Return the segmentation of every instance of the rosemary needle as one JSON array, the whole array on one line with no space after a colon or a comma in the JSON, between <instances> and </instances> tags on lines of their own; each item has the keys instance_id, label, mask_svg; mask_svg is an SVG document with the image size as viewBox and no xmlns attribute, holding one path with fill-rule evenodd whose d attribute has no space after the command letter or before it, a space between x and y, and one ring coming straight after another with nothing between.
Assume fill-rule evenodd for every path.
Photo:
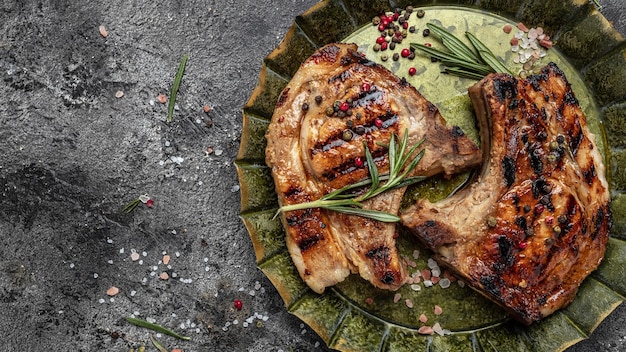
<instances>
[{"instance_id":1,"label":"rosemary needle","mask_svg":"<svg viewBox=\"0 0 626 352\"><path fill-rule=\"evenodd\" d=\"M185 53L182 58L180 63L174 80L169 99L168 104L168 116L167 118L168 122L172 122L176 98L178 90L180 86L185 69L188 57L189 56Z\"/></svg>"},{"instance_id":2,"label":"rosemary needle","mask_svg":"<svg viewBox=\"0 0 626 352\"><path fill-rule=\"evenodd\" d=\"M129 317L125 319L130 323L134 325L146 328L161 333L186 341L190 340L190 337L186 336L182 336L168 329L156 324L140 319Z\"/></svg>"},{"instance_id":3,"label":"rosemary needle","mask_svg":"<svg viewBox=\"0 0 626 352\"><path fill-rule=\"evenodd\" d=\"M424 153L423 149L409 162L421 144L423 140L408 148L408 131L406 131L402 140L398 144L395 134L392 134L388 147L389 173L384 175L379 175L375 162L366 143L364 145L366 159L369 175L368 179L349 185L327 194L315 201L286 205L279 208L275 216L282 212L314 208L320 208L368 218L383 222L397 222L401 220L397 215L375 210L363 209L363 202L389 190L404 187L422 181L425 177L418 176L408 177L409 173L416 167ZM363 188L370 186L362 195L354 195L354 190Z\"/></svg>"},{"instance_id":4,"label":"rosemary needle","mask_svg":"<svg viewBox=\"0 0 626 352\"><path fill-rule=\"evenodd\" d=\"M151 341L155 348L160 352L169 352L152 334L149 336Z\"/></svg>"}]
</instances>

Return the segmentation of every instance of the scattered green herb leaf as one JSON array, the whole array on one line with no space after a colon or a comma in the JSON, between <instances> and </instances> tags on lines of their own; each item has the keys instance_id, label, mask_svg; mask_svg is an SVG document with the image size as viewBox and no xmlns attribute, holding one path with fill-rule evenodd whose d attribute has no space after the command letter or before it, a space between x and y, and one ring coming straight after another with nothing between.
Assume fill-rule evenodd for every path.
<instances>
[{"instance_id":1,"label":"scattered green herb leaf","mask_svg":"<svg viewBox=\"0 0 626 352\"><path fill-rule=\"evenodd\" d=\"M190 340L190 337L186 336L182 336L168 329L156 324L154 324L144 320L130 317L127 317L126 320L130 323L134 325L146 328L161 333L186 341Z\"/></svg>"},{"instance_id":2,"label":"scattered green herb leaf","mask_svg":"<svg viewBox=\"0 0 626 352\"><path fill-rule=\"evenodd\" d=\"M150 339L155 348L161 352L169 352L151 333L150 338Z\"/></svg>"},{"instance_id":3,"label":"scattered green herb leaf","mask_svg":"<svg viewBox=\"0 0 626 352\"><path fill-rule=\"evenodd\" d=\"M130 213L133 212L140 203L144 203L145 204L151 201L150 197L146 194L144 194L135 199L127 204L122 210L122 211L126 213ZM147 205L151 206L151 203Z\"/></svg>"},{"instance_id":4,"label":"scattered green herb leaf","mask_svg":"<svg viewBox=\"0 0 626 352\"><path fill-rule=\"evenodd\" d=\"M481 79L490 73L495 73L499 72L511 74L513 73L492 53L490 49L475 36L467 31L466 35L472 45L473 49L469 47L463 42L444 28L429 22L427 27L438 36L447 51L436 49L422 44L412 43L412 47L442 62L445 67L445 73L453 74L459 76L474 79Z\"/></svg>"},{"instance_id":5,"label":"scattered green herb leaf","mask_svg":"<svg viewBox=\"0 0 626 352\"><path fill-rule=\"evenodd\" d=\"M135 209L141 202L139 198L137 198L127 204L122 210L122 211L126 213L130 213L135 210Z\"/></svg>"},{"instance_id":6,"label":"scattered green herb leaf","mask_svg":"<svg viewBox=\"0 0 626 352\"><path fill-rule=\"evenodd\" d=\"M176 98L178 90L180 86L185 69L188 57L188 55L184 54L179 65L173 84L170 95L168 103L168 116L167 118L168 122L172 122Z\"/></svg>"},{"instance_id":7,"label":"scattered green herb leaf","mask_svg":"<svg viewBox=\"0 0 626 352\"><path fill-rule=\"evenodd\" d=\"M282 212L312 208L320 208L368 218L383 222L397 222L401 219L397 215L375 210L363 209L363 202L389 190L407 186L422 181L425 177L418 176L408 177L409 173L416 167L424 154L424 150L420 151L408 165L406 164L424 140L407 149L408 131L406 131L403 140L398 144L395 134L391 136L388 148L389 174L379 175L378 170L368 147L364 144L367 165L369 173L369 178L342 188L327 194L316 201L281 206L275 216ZM357 196L353 191L369 186L366 192Z\"/></svg>"}]
</instances>

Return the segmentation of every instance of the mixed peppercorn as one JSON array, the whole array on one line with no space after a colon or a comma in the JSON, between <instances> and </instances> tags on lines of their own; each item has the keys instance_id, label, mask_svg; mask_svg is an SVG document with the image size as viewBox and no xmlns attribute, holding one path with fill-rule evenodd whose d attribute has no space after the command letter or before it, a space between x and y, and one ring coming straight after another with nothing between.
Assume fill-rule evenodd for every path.
<instances>
[{"instance_id":1,"label":"mixed peppercorn","mask_svg":"<svg viewBox=\"0 0 626 352\"><path fill-rule=\"evenodd\" d=\"M386 12L377 16L372 19L372 24L378 28L380 35L376 39L372 49L376 52L381 52L380 61L387 61L390 56L386 52L387 50L392 51L396 50L406 39L410 33L414 33L418 30L414 25L410 25L409 20L414 11L417 18L423 18L426 12L419 8L416 12L412 6L407 6L404 10L400 8L396 8L394 12ZM399 52L392 53L391 57L393 61L398 61L402 58L412 60L416 57L415 50L408 45L407 47L401 48ZM415 67L410 67L407 73L412 76L418 72ZM430 36L430 31L425 28L421 34L425 37Z\"/></svg>"}]
</instances>

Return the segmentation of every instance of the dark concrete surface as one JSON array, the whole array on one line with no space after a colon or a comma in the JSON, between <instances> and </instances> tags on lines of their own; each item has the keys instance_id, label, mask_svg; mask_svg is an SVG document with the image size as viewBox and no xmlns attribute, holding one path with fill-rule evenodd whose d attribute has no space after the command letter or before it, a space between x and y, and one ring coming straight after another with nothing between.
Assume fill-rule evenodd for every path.
<instances>
[{"instance_id":1,"label":"dark concrete surface","mask_svg":"<svg viewBox=\"0 0 626 352\"><path fill-rule=\"evenodd\" d=\"M127 351L149 343L147 330L130 326L123 318L132 315L168 326L192 337L189 343L161 335L158 339L169 348L179 347L186 351L301 351L324 350L324 343L297 318L287 313L275 289L255 266L252 245L238 216L239 202L238 183L233 163L238 147L241 122L240 111L257 81L262 59L278 45L295 16L313 5L316 0L262 1L96 1L20 1L0 0L0 314L0 351ZM594 333L570 351L623 351L626 347L626 309L622 305ZM155 100L160 92L167 95L183 52L190 55L173 122L166 123L166 106ZM603 13L625 33L624 0L605 0ZM140 205L132 214L121 213L123 205L147 192L155 201L153 209ZM113 285L121 292L112 298L105 292ZM241 312L233 308L235 298L244 303ZM105 25L109 35L104 39L97 29ZM164 252L172 257L168 267L162 263ZM132 251L139 253L140 260L131 260ZM168 281L158 278L163 271L169 275ZM213 108L205 114L204 104Z\"/></svg>"}]
</instances>

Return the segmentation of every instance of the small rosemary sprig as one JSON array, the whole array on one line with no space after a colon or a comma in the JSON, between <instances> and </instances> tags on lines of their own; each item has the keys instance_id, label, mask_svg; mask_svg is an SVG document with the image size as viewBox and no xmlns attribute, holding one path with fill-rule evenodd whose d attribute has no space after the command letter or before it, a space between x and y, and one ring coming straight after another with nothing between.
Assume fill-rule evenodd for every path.
<instances>
[{"instance_id":1,"label":"small rosemary sprig","mask_svg":"<svg viewBox=\"0 0 626 352\"><path fill-rule=\"evenodd\" d=\"M465 32L466 36L472 45L473 49L469 47L462 41L445 29L432 23L427 23L429 30L438 36L447 51L437 49L418 43L411 43L411 47L421 51L442 62L445 66L445 73L453 74L459 76L474 79L481 79L490 73L495 73L499 72L511 74L513 73L493 54L489 48L471 33Z\"/></svg>"},{"instance_id":2,"label":"small rosemary sprig","mask_svg":"<svg viewBox=\"0 0 626 352\"><path fill-rule=\"evenodd\" d=\"M389 190L407 186L423 180L422 176L407 177L409 173L416 167L424 153L423 149L407 164L423 140L408 148L407 144L408 138L408 130L399 145L394 134L392 134L388 147L389 174L380 175L367 144L364 142L366 161L369 174L369 178L334 191L325 195L316 201L287 205L280 207L275 215L283 212L313 208L320 208L368 218L383 222L397 222L401 219L397 215L375 210L363 209L363 202ZM355 194L355 190L359 190L369 186L364 193L359 195Z\"/></svg>"}]
</instances>

